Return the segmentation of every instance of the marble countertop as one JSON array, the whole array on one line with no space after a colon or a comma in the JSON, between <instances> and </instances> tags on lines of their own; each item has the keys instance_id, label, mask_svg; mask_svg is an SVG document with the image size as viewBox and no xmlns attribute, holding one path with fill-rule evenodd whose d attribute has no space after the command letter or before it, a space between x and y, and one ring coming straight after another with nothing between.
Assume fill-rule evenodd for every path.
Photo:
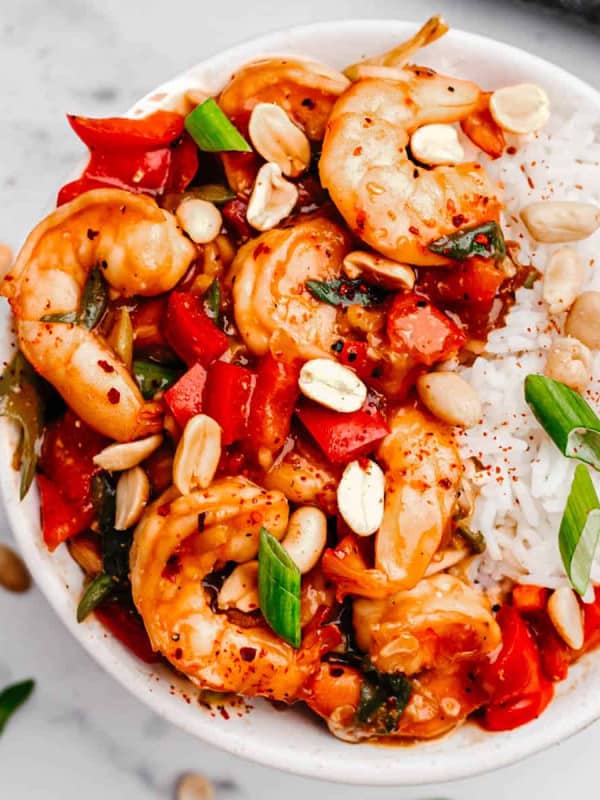
<instances>
[{"instance_id":1,"label":"marble countertop","mask_svg":"<svg viewBox=\"0 0 600 800\"><path fill-rule=\"evenodd\" d=\"M401 6L396 0L328 0L306 0L302 3L233 0L219 5L201 0L26 0L0 0L0 185L1 189L0 240L17 248L81 153L63 115L73 111L101 116L118 113L149 89L208 54L267 30L323 19L401 16L419 21L440 10L454 26L494 36L556 62L600 88L598 68L599 31L528 4L479 0L404 0ZM370 789L342 787L299 778L237 760L185 734L157 717L102 671L66 631L37 589L19 597L0 591L0 686L32 675L37 681L37 690L25 708L11 720L0 743L0 796L17 800L106 800L148 800L172 798L176 777L188 770L202 771L216 783L218 800L316 797L329 800L448 798L463 800L539 797L550 800L582 794L597 776L600 723L550 751L493 774L444 786L428 786L417 789ZM4 514L0 510L0 540L11 540Z\"/></svg>"}]
</instances>

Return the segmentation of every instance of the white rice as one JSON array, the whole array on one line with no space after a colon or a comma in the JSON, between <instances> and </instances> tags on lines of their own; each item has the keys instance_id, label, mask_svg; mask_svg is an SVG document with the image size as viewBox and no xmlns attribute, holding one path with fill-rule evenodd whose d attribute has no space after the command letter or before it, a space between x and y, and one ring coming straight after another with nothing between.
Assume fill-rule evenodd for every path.
<instances>
[{"instance_id":1,"label":"white rice","mask_svg":"<svg viewBox=\"0 0 600 800\"><path fill-rule=\"evenodd\" d=\"M549 345L563 331L564 315L550 317L541 298L542 280L531 289L521 289L503 327L491 332L485 354L460 373L476 388L483 405L483 423L460 434L459 441L463 457L476 456L485 466L471 527L484 534L488 548L473 566L474 577L487 587L507 578L554 588L568 583L559 555L558 532L576 462L564 458L538 424L524 401L523 385L526 374L543 372ZM506 210L503 225L507 238L520 242L519 261L533 264L542 274L554 246L534 244L518 219L518 211L529 202L542 199L577 200L600 204L600 122L597 115L588 119L583 111L554 115L550 133L540 133L512 156L507 155L496 163L487 161L486 167L505 185ZM588 268L585 289L600 289L600 234L575 245ZM585 397L600 412L600 353L594 353L594 379ZM600 556L592 570L592 580L600 583ZM600 493L600 475L593 474L594 483Z\"/></svg>"}]
</instances>

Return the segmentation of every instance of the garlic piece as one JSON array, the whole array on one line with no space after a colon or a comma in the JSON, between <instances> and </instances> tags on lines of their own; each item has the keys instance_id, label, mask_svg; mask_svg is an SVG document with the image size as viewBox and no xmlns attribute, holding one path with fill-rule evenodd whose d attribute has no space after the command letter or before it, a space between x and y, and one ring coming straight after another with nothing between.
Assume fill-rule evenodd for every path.
<instances>
[{"instance_id":1,"label":"garlic piece","mask_svg":"<svg viewBox=\"0 0 600 800\"><path fill-rule=\"evenodd\" d=\"M600 207L593 204L570 201L540 201L529 204L520 213L521 218L533 238L538 242L551 243L561 243L581 240L590 237L600 226Z\"/></svg>"},{"instance_id":2,"label":"garlic piece","mask_svg":"<svg viewBox=\"0 0 600 800\"><path fill-rule=\"evenodd\" d=\"M296 186L285 179L280 168L277 164L270 162L261 167L257 175L247 210L247 221L254 228L261 231L267 231L273 228L291 213L298 200L298 190Z\"/></svg>"},{"instance_id":3,"label":"garlic piece","mask_svg":"<svg viewBox=\"0 0 600 800\"><path fill-rule=\"evenodd\" d=\"M581 610L575 594L571 588L563 586L553 592L548 601L547 608L548 614L557 632L566 644L574 650L579 650L583 645L584 637L583 620Z\"/></svg>"},{"instance_id":4,"label":"garlic piece","mask_svg":"<svg viewBox=\"0 0 600 800\"><path fill-rule=\"evenodd\" d=\"M103 469L111 471L123 471L136 466L147 458L159 447L162 442L162 435L156 434L145 438L130 442L124 443L117 443L110 445L104 449L93 458L93 462Z\"/></svg>"},{"instance_id":5,"label":"garlic piece","mask_svg":"<svg viewBox=\"0 0 600 800\"><path fill-rule=\"evenodd\" d=\"M464 159L464 151L459 141L456 129L452 125L444 124L428 124L419 128L412 134L410 142L411 153L419 162L429 165L451 165L459 163Z\"/></svg>"},{"instance_id":6,"label":"garlic piece","mask_svg":"<svg viewBox=\"0 0 600 800\"><path fill-rule=\"evenodd\" d=\"M217 468L221 455L221 428L215 420L205 414L199 414L189 419L176 449L173 466L173 482L181 494L185 495L198 488L207 488L211 483Z\"/></svg>"},{"instance_id":7,"label":"garlic piece","mask_svg":"<svg viewBox=\"0 0 600 800\"><path fill-rule=\"evenodd\" d=\"M258 580L258 560L253 560L237 566L225 580L218 594L217 602L220 609L234 608L247 614L259 608Z\"/></svg>"},{"instance_id":8,"label":"garlic piece","mask_svg":"<svg viewBox=\"0 0 600 800\"><path fill-rule=\"evenodd\" d=\"M138 466L122 473L118 480L116 490L115 529L120 531L128 529L137 523L141 517L150 495L150 481L142 468Z\"/></svg>"},{"instance_id":9,"label":"garlic piece","mask_svg":"<svg viewBox=\"0 0 600 800\"><path fill-rule=\"evenodd\" d=\"M359 410L364 404L367 394L367 387L352 370L332 360L324 358L318 358L307 361L301 369L299 379L299 387L302 394L321 405L339 412L351 412Z\"/></svg>"},{"instance_id":10,"label":"garlic piece","mask_svg":"<svg viewBox=\"0 0 600 800\"><path fill-rule=\"evenodd\" d=\"M543 298L549 306L550 313L555 314L568 310L575 300L581 289L584 281L584 268L577 252L570 247L563 247L553 253L544 274L543 289Z\"/></svg>"},{"instance_id":11,"label":"garlic piece","mask_svg":"<svg viewBox=\"0 0 600 800\"><path fill-rule=\"evenodd\" d=\"M263 102L256 105L251 112L248 128L249 136L256 151L268 162L272 162L278 165L285 176L296 177L306 170L310 164L311 154L310 143L304 132L291 121L284 109L276 104Z\"/></svg>"},{"instance_id":12,"label":"garlic piece","mask_svg":"<svg viewBox=\"0 0 600 800\"><path fill-rule=\"evenodd\" d=\"M190 197L183 200L176 209L176 217L181 227L196 244L206 244L215 240L220 233L223 223L220 211L212 202L195 197Z\"/></svg>"},{"instance_id":13,"label":"garlic piece","mask_svg":"<svg viewBox=\"0 0 600 800\"><path fill-rule=\"evenodd\" d=\"M454 372L438 371L419 377L416 387L419 397L428 410L444 422L466 428L472 427L478 423L482 415L482 407L478 395L470 384Z\"/></svg>"},{"instance_id":14,"label":"garlic piece","mask_svg":"<svg viewBox=\"0 0 600 800\"><path fill-rule=\"evenodd\" d=\"M383 256L370 252L357 250L346 255L343 260L343 270L347 277L353 280L364 277L373 282L392 290L412 290L416 279L414 270L410 266L396 262Z\"/></svg>"},{"instance_id":15,"label":"garlic piece","mask_svg":"<svg viewBox=\"0 0 600 800\"><path fill-rule=\"evenodd\" d=\"M351 461L345 468L337 490L338 509L344 520L354 533L360 536L369 536L376 532L381 525L383 519L384 509L385 480L382 470L374 461L367 459Z\"/></svg>"},{"instance_id":16,"label":"garlic piece","mask_svg":"<svg viewBox=\"0 0 600 800\"><path fill-rule=\"evenodd\" d=\"M494 121L504 130L518 134L529 134L540 130L547 122L550 116L550 101L545 91L537 85L525 83L502 88L493 92L490 98L489 108Z\"/></svg>"},{"instance_id":17,"label":"garlic piece","mask_svg":"<svg viewBox=\"0 0 600 800\"><path fill-rule=\"evenodd\" d=\"M287 532L281 543L297 566L302 574L308 573L317 563L325 547L327 539L327 519L325 515L320 509L310 506L306 506L296 509L290 516Z\"/></svg>"},{"instance_id":18,"label":"garlic piece","mask_svg":"<svg viewBox=\"0 0 600 800\"><path fill-rule=\"evenodd\" d=\"M557 338L552 344L548 352L544 373L547 377L560 382L579 392L584 392L591 379L591 355L589 350L584 344L574 337L567 336Z\"/></svg>"},{"instance_id":19,"label":"garlic piece","mask_svg":"<svg viewBox=\"0 0 600 800\"><path fill-rule=\"evenodd\" d=\"M28 590L31 585L31 578L27 569L21 557L8 546L0 543L0 585L7 590L16 593L22 593Z\"/></svg>"}]
</instances>

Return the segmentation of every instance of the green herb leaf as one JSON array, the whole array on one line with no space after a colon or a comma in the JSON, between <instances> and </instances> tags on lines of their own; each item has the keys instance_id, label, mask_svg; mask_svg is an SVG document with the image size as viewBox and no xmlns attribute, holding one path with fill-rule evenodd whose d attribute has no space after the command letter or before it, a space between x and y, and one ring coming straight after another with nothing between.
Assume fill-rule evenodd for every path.
<instances>
[{"instance_id":1,"label":"green herb leaf","mask_svg":"<svg viewBox=\"0 0 600 800\"><path fill-rule=\"evenodd\" d=\"M209 317L215 321L215 324L218 324L221 307L221 290L218 278L215 278L209 287L203 298L206 312Z\"/></svg>"},{"instance_id":2,"label":"green herb leaf","mask_svg":"<svg viewBox=\"0 0 600 800\"><path fill-rule=\"evenodd\" d=\"M476 531L472 529L463 522L458 522L456 525L456 533L460 535L469 546L474 553L479 554L483 553L486 548L486 542L484 536L480 531Z\"/></svg>"},{"instance_id":3,"label":"green herb leaf","mask_svg":"<svg viewBox=\"0 0 600 800\"><path fill-rule=\"evenodd\" d=\"M600 471L600 419L586 401L576 392L564 384L541 375L527 375L525 382L525 398L538 421L564 455L589 464Z\"/></svg>"},{"instance_id":4,"label":"green herb leaf","mask_svg":"<svg viewBox=\"0 0 600 800\"><path fill-rule=\"evenodd\" d=\"M42 316L40 321L56 323L76 324L81 325L90 330L96 326L105 312L108 302L108 290L106 282L100 268L96 266L91 270L83 290L80 308L77 312L54 313Z\"/></svg>"},{"instance_id":5,"label":"green herb leaf","mask_svg":"<svg viewBox=\"0 0 600 800\"><path fill-rule=\"evenodd\" d=\"M490 221L477 226L462 229L452 234L440 238L428 245L428 250L455 260L462 261L476 255L489 258L502 259L506 254L504 238L500 227L496 221Z\"/></svg>"},{"instance_id":6,"label":"green herb leaf","mask_svg":"<svg viewBox=\"0 0 600 800\"><path fill-rule=\"evenodd\" d=\"M34 370L21 353L18 351L0 378L0 416L7 416L17 423L21 429L20 441L17 449L16 460L21 472L20 491L20 500L26 496L34 477L37 460L36 443L41 435L44 415L44 406L40 391L40 382Z\"/></svg>"},{"instance_id":7,"label":"green herb leaf","mask_svg":"<svg viewBox=\"0 0 600 800\"><path fill-rule=\"evenodd\" d=\"M330 304L334 306L347 306L357 304L364 307L379 304L385 299L387 293L379 287L368 284L359 279L354 280L337 279L329 281L320 281L310 280L306 281L307 288L316 299Z\"/></svg>"},{"instance_id":8,"label":"green herb leaf","mask_svg":"<svg viewBox=\"0 0 600 800\"><path fill-rule=\"evenodd\" d=\"M34 688L35 684L33 680L31 679L9 686L0 692L0 734L2 733L8 720L17 709L24 704L31 694Z\"/></svg>"},{"instance_id":9,"label":"green herb leaf","mask_svg":"<svg viewBox=\"0 0 600 800\"><path fill-rule=\"evenodd\" d=\"M298 567L279 543L266 529L262 528L260 532L260 539L258 561L258 583L260 608L265 619L274 632L284 640L296 648L300 647L301 639L300 612L301 603L300 598L301 576Z\"/></svg>"},{"instance_id":10,"label":"green herb leaf","mask_svg":"<svg viewBox=\"0 0 600 800\"><path fill-rule=\"evenodd\" d=\"M213 98L209 98L194 109L185 119L185 127L196 143L200 150L211 152L233 151L238 152L251 152L251 147L223 112Z\"/></svg>"},{"instance_id":11,"label":"green herb leaf","mask_svg":"<svg viewBox=\"0 0 600 800\"><path fill-rule=\"evenodd\" d=\"M591 569L600 536L600 503L588 470L584 465L580 464L576 469L559 531L559 547L564 567L575 590L583 596L588 588Z\"/></svg>"},{"instance_id":12,"label":"green herb leaf","mask_svg":"<svg viewBox=\"0 0 600 800\"><path fill-rule=\"evenodd\" d=\"M151 400L158 391L164 391L177 381L183 373L183 370L171 367L167 367L152 361L144 360L135 360L133 363L133 372L143 397Z\"/></svg>"},{"instance_id":13,"label":"green herb leaf","mask_svg":"<svg viewBox=\"0 0 600 800\"><path fill-rule=\"evenodd\" d=\"M115 588L115 582L110 575L102 574L95 577L87 587L79 603L77 610L77 620L80 624L95 608L112 594Z\"/></svg>"},{"instance_id":14,"label":"green herb leaf","mask_svg":"<svg viewBox=\"0 0 600 800\"><path fill-rule=\"evenodd\" d=\"M132 542L132 531L116 531L114 527L116 498L116 489L106 472L100 472L92 478L92 497L97 518L101 539L101 550L104 573L121 584L127 584L129 577L129 554Z\"/></svg>"},{"instance_id":15,"label":"green herb leaf","mask_svg":"<svg viewBox=\"0 0 600 800\"><path fill-rule=\"evenodd\" d=\"M388 734L395 730L412 694L412 683L405 675L398 673L381 673L369 664L365 664L364 671L364 679L361 688L360 702L356 715L358 723L371 725L377 733Z\"/></svg>"},{"instance_id":16,"label":"green herb leaf","mask_svg":"<svg viewBox=\"0 0 600 800\"><path fill-rule=\"evenodd\" d=\"M204 184L204 185L193 188L186 192L186 196L190 196L205 200L219 206L224 204L236 198L236 194L230 190L227 186L220 184Z\"/></svg>"}]
</instances>

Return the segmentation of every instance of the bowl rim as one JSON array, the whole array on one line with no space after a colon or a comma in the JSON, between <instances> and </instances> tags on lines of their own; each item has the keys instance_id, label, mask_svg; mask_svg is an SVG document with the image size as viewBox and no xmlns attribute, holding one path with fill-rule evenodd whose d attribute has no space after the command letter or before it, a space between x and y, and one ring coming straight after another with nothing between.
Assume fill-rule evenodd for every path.
<instances>
[{"instance_id":1,"label":"bowl rim","mask_svg":"<svg viewBox=\"0 0 600 800\"><path fill-rule=\"evenodd\" d=\"M57 575L52 574L36 549L31 532L31 525L19 500L10 459L10 437L3 435L0 445L0 492L12 532L39 588L68 629L97 663L130 692L154 711L188 733L230 753L267 766L326 781L362 785L394 786L427 784L470 777L515 763L575 734L600 718L600 695L578 705L579 712L564 715L552 725L541 725L523 742L501 734L486 734L490 745L481 761L462 759L454 764L446 757L430 762L428 774L422 775L427 759L406 760L390 758L389 771L370 773L368 761L363 764L356 758L344 760L342 764L312 760L313 754L300 748L276 749L266 746L256 737L247 735L243 747L238 738L215 726L211 731L201 731L184 716L179 718L173 706L162 704L158 694L154 694L139 680L131 681L119 658L98 643L98 637L90 626L77 626L67 597L68 586L63 594L57 591ZM268 53L282 52L282 36L305 37L313 33L339 36L351 30L380 30L389 26L410 31L417 27L416 23L395 19L357 19L324 21L275 30L237 43L206 58L155 88L134 104L128 113L152 100L153 95L169 90L193 72L210 69L212 64L229 60L237 62L245 57L258 58L258 50ZM458 37L468 45L499 48L525 66L530 65L569 82L600 107L600 93L584 81L552 63L509 44L458 29L452 29L449 36ZM9 423L2 419L3 430L7 432Z\"/></svg>"}]
</instances>

